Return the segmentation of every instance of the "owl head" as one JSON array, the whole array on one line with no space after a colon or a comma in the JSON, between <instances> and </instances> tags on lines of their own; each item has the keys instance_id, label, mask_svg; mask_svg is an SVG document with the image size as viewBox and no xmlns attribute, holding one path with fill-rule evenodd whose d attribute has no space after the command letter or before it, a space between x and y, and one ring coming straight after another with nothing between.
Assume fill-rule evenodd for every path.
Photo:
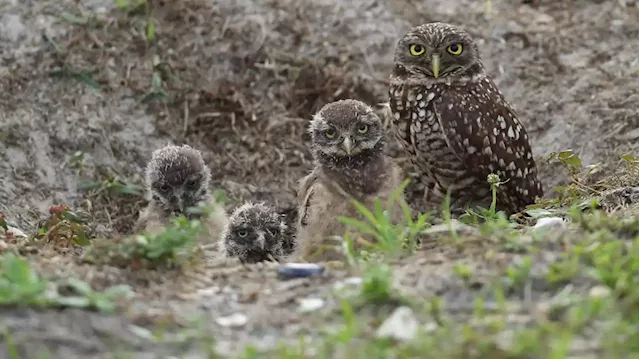
<instances>
[{"instance_id":1,"label":"owl head","mask_svg":"<svg viewBox=\"0 0 640 359\"><path fill-rule=\"evenodd\" d=\"M384 129L381 121L372 108L360 101L349 99L337 101L327 104L314 115L309 128L312 141L311 148L315 158L321 162L345 159L382 152L383 147Z\"/></svg>"},{"instance_id":2,"label":"owl head","mask_svg":"<svg viewBox=\"0 0 640 359\"><path fill-rule=\"evenodd\" d=\"M168 145L151 153L152 157L146 168L146 184L149 200L168 215L172 214L177 215L186 214L186 208L197 206L198 202L206 200L209 192L210 171L204 162L200 152L187 145L180 146Z\"/></svg>"},{"instance_id":3,"label":"owl head","mask_svg":"<svg viewBox=\"0 0 640 359\"><path fill-rule=\"evenodd\" d=\"M242 262L253 263L268 260L272 257L278 260L284 253L283 247L286 243L286 234L287 227L282 216L272 207L264 203L252 203L248 202L237 208L230 217L228 225L222 233L226 255L230 257L238 257Z\"/></svg>"},{"instance_id":4,"label":"owl head","mask_svg":"<svg viewBox=\"0 0 640 359\"><path fill-rule=\"evenodd\" d=\"M464 77L470 77L482 70L482 66L477 46L470 35L459 27L445 23L435 22L421 25L412 29L402 37L397 44L394 56L395 67L394 71L395 75L429 80L445 78Z\"/></svg>"}]
</instances>

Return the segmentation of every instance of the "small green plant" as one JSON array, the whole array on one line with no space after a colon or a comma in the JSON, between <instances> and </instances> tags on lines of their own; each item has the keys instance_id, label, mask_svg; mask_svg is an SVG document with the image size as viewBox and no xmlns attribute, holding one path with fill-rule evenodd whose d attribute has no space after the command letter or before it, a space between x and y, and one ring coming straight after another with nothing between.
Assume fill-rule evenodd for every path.
<instances>
[{"instance_id":1,"label":"small green plant","mask_svg":"<svg viewBox=\"0 0 640 359\"><path fill-rule=\"evenodd\" d=\"M80 70L73 70L64 68L64 69L54 71L50 72L50 76L58 78L63 78L75 80L79 82L83 83L95 89L99 90L101 87L99 83L94 80L93 76L101 70L95 68Z\"/></svg>"},{"instance_id":2,"label":"small green plant","mask_svg":"<svg viewBox=\"0 0 640 359\"><path fill-rule=\"evenodd\" d=\"M383 263L375 264L372 263L368 264L363 277L362 289L361 296L364 301L370 303L383 303L388 302L394 297L392 279L392 272L389 266Z\"/></svg>"},{"instance_id":3,"label":"small green plant","mask_svg":"<svg viewBox=\"0 0 640 359\"><path fill-rule=\"evenodd\" d=\"M570 182L567 186L556 186L550 190L557 195L553 198L546 198L530 206L530 208L544 208L546 209L572 206L589 198L595 195L600 195L602 190L606 189L609 185L603 182L594 184L590 184L592 176L599 172L602 167L600 163L584 167L582 162L578 155L571 150L564 150L566 151L554 152L547 156L547 163L560 163L567 171Z\"/></svg>"},{"instance_id":4,"label":"small green plant","mask_svg":"<svg viewBox=\"0 0 640 359\"><path fill-rule=\"evenodd\" d=\"M492 2L492 0L486 0L485 3L485 8L484 10L485 14L489 15L493 13Z\"/></svg>"},{"instance_id":5,"label":"small green plant","mask_svg":"<svg viewBox=\"0 0 640 359\"><path fill-rule=\"evenodd\" d=\"M444 201L443 200L442 213L443 219L449 228L450 235L454 240L457 244L459 242L459 238L458 234L453 225L451 214L451 196L452 190L450 187L447 191Z\"/></svg>"},{"instance_id":6,"label":"small green plant","mask_svg":"<svg viewBox=\"0 0 640 359\"><path fill-rule=\"evenodd\" d=\"M533 261L532 258L527 256L527 257L522 258L521 262L515 265L508 267L506 271L507 276L505 281L509 288L513 289L517 289L522 288L526 284L530 277L531 269L533 265Z\"/></svg>"},{"instance_id":7,"label":"small green plant","mask_svg":"<svg viewBox=\"0 0 640 359\"><path fill-rule=\"evenodd\" d=\"M20 355L16 346L14 342L12 334L10 329L8 328L4 328L4 335L6 350L8 353L8 357L11 359L19 359Z\"/></svg>"},{"instance_id":8,"label":"small green plant","mask_svg":"<svg viewBox=\"0 0 640 359\"><path fill-rule=\"evenodd\" d=\"M148 11L149 8L149 4L147 0L136 0L132 1L128 0L114 0L114 1L121 11L125 12L126 14L131 16L133 15L142 14Z\"/></svg>"},{"instance_id":9,"label":"small green plant","mask_svg":"<svg viewBox=\"0 0 640 359\"><path fill-rule=\"evenodd\" d=\"M146 34L146 39L148 43L150 43L154 42L156 38L155 25L155 19L151 14L148 19L147 29Z\"/></svg>"},{"instance_id":10,"label":"small green plant","mask_svg":"<svg viewBox=\"0 0 640 359\"><path fill-rule=\"evenodd\" d=\"M135 260L145 260L154 263L162 263L167 264L176 262L181 253L189 252L194 249L195 239L202 230L200 220L190 220L183 216L171 219L171 224L165 228L162 232L155 234L148 233L134 236L120 245L120 253L126 257Z\"/></svg>"},{"instance_id":11,"label":"small green plant","mask_svg":"<svg viewBox=\"0 0 640 359\"><path fill-rule=\"evenodd\" d=\"M95 241L91 247L84 254L84 261L91 263L110 263L116 265L137 267L148 266L152 267L161 266L172 266L182 263L182 260L190 260L199 250L194 241L203 229L199 219L189 219L184 215L170 218L170 223L166 226L146 233L138 234L117 240L103 241ZM200 216L209 216L211 209L208 205L203 204L192 210Z\"/></svg>"},{"instance_id":12,"label":"small green plant","mask_svg":"<svg viewBox=\"0 0 640 359\"><path fill-rule=\"evenodd\" d=\"M80 15L76 15L69 12L63 12L60 14L60 18L72 24L94 28L98 28L104 26L105 21L97 16L93 13L80 13Z\"/></svg>"},{"instance_id":13,"label":"small green plant","mask_svg":"<svg viewBox=\"0 0 640 359\"><path fill-rule=\"evenodd\" d=\"M552 284L559 283L568 283L575 277L579 274L582 267L580 263L579 257L568 253L563 253L563 260L551 264L549 268L549 272L547 274L547 281Z\"/></svg>"},{"instance_id":14,"label":"small green plant","mask_svg":"<svg viewBox=\"0 0 640 359\"><path fill-rule=\"evenodd\" d=\"M384 207L379 197L374 202L373 212L367 208L362 204L354 200L353 204L366 221L343 217L337 219L356 232L355 239L358 243L375 252L395 254L399 253L403 249L415 250L419 233L426 227L429 213L422 214L414 221L411 214L411 210L403 199L402 194L409 181L407 180L391 195ZM393 223L389 212L394 205L401 206L405 219L405 223ZM349 244L348 249L351 253L355 253L355 243L351 240L351 236L347 235L345 239ZM357 235L365 235L373 238L373 242L368 241Z\"/></svg>"},{"instance_id":15,"label":"small green plant","mask_svg":"<svg viewBox=\"0 0 640 359\"><path fill-rule=\"evenodd\" d=\"M463 223L472 224L478 224L483 221L488 221L498 219L506 218L505 212L498 211L496 210L498 189L500 185L507 183L507 181L502 181L498 175L492 173L487 176L487 181L490 187L492 196L492 200L489 209L479 207L475 209L467 209L466 213L459 218Z\"/></svg>"},{"instance_id":16,"label":"small green plant","mask_svg":"<svg viewBox=\"0 0 640 359\"><path fill-rule=\"evenodd\" d=\"M613 216L608 214L605 211L594 209L596 203L586 210L578 206L574 207L568 210L569 218L575 223L588 232L593 232L608 231L620 237L627 238L637 238L639 233L639 219L637 215L622 217Z\"/></svg>"},{"instance_id":17,"label":"small green plant","mask_svg":"<svg viewBox=\"0 0 640 359\"><path fill-rule=\"evenodd\" d=\"M6 218L4 214L0 212L0 228L5 229L3 230L7 231L9 230L7 220L6 222Z\"/></svg>"},{"instance_id":18,"label":"small green plant","mask_svg":"<svg viewBox=\"0 0 640 359\"><path fill-rule=\"evenodd\" d=\"M547 162L551 163L558 162L564 165L568 172L570 176L577 176L580 172L582 168L582 162L578 155L574 153L571 149L562 151L550 153L547 157Z\"/></svg>"},{"instance_id":19,"label":"small green plant","mask_svg":"<svg viewBox=\"0 0 640 359\"><path fill-rule=\"evenodd\" d=\"M76 151L70 155L68 161L68 165L73 168L83 168L84 166L84 159L85 153L82 151Z\"/></svg>"},{"instance_id":20,"label":"small green plant","mask_svg":"<svg viewBox=\"0 0 640 359\"><path fill-rule=\"evenodd\" d=\"M86 214L73 212L69 206L65 205L57 205L49 209L50 216L41 226L34 239L41 240L60 246L83 245L88 245L90 241L88 233L89 229L87 222L90 217Z\"/></svg>"},{"instance_id":21,"label":"small green plant","mask_svg":"<svg viewBox=\"0 0 640 359\"><path fill-rule=\"evenodd\" d=\"M453 267L454 272L465 284L469 284L469 282L473 274L473 270L470 267L460 263L455 263Z\"/></svg>"},{"instance_id":22,"label":"small green plant","mask_svg":"<svg viewBox=\"0 0 640 359\"><path fill-rule=\"evenodd\" d=\"M168 100L169 96L164 84L169 78L176 78L173 75L169 64L160 60L158 56L153 57L153 72L149 91L142 99L142 103L149 103L157 101L160 102L165 102Z\"/></svg>"},{"instance_id":23,"label":"small green plant","mask_svg":"<svg viewBox=\"0 0 640 359\"><path fill-rule=\"evenodd\" d=\"M116 193L141 196L141 190L136 186L127 183L121 180L119 176L115 175L109 175L104 181L86 182L82 183L78 186L80 190L91 190L95 191L92 195L97 195L103 192L112 193Z\"/></svg>"},{"instance_id":24,"label":"small green plant","mask_svg":"<svg viewBox=\"0 0 640 359\"><path fill-rule=\"evenodd\" d=\"M637 306L638 300L639 276L638 278L639 266L639 256L638 237L630 243L619 240L613 240L594 243L583 250L581 254L582 257L592 269L586 272L587 274L598 280L611 289L617 296L631 299Z\"/></svg>"},{"instance_id":25,"label":"small green plant","mask_svg":"<svg viewBox=\"0 0 640 359\"><path fill-rule=\"evenodd\" d=\"M13 254L7 254L0 257L0 305L11 305L33 307L68 307L94 309L108 313L116 309L113 300L129 293L129 288L125 286L118 286L110 288L102 293L97 293L85 282L72 278L59 282L53 282L43 279L31 268L26 260Z\"/></svg>"}]
</instances>

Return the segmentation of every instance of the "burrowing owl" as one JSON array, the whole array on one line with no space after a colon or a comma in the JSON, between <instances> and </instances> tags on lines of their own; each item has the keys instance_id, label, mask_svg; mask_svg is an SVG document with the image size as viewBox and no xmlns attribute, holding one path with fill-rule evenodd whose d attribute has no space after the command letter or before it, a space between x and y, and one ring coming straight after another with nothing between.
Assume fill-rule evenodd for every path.
<instances>
[{"instance_id":1,"label":"burrowing owl","mask_svg":"<svg viewBox=\"0 0 640 359\"><path fill-rule=\"evenodd\" d=\"M245 203L234 211L229 219L229 223L222 235L222 250L227 257L238 257L242 262L253 263L272 259L279 260L291 253L293 240L287 237L287 228L282 216L272 207L264 203Z\"/></svg>"},{"instance_id":2,"label":"burrowing owl","mask_svg":"<svg viewBox=\"0 0 640 359\"><path fill-rule=\"evenodd\" d=\"M298 238L296 248L296 256L306 259L323 260L337 259L337 253L327 249L327 238L344 235L346 227L336 219L340 217L363 218L350 201L354 199L372 209L375 198L380 198L383 206L395 190L399 188L402 182L401 171L394 162L383 154L385 132L380 119L369 106L359 101L349 99L326 104L312 119L309 130L312 140L311 149L315 162L315 167L312 172L301 180L298 195L299 210L298 215ZM402 212L398 202L389 210L393 220L397 222L402 218ZM402 194L398 200L404 200Z\"/></svg>"},{"instance_id":3,"label":"burrowing owl","mask_svg":"<svg viewBox=\"0 0 640 359\"><path fill-rule=\"evenodd\" d=\"M526 131L518 120L515 112L488 76L480 59L477 45L468 33L453 25L442 23L428 23L412 29L398 42L394 57L395 67L391 75L390 103L397 136L421 174L430 191L428 201L439 206L449 188L451 192L452 212L460 213L469 204L489 205L491 198L487 177L491 173L497 174L504 183L498 188L497 207L508 213L518 212L543 194Z\"/></svg>"},{"instance_id":4,"label":"burrowing owl","mask_svg":"<svg viewBox=\"0 0 640 359\"><path fill-rule=\"evenodd\" d=\"M190 213L187 209L196 207L201 202L213 206L212 211L209 216L202 221L207 231L204 236L211 236L210 241L216 241L219 235L228 222L224 209L212 199L209 188L210 170L205 164L200 152L187 145L179 146L169 145L163 148L154 151L146 169L146 181L148 205L142 212L135 227L136 231L144 230L151 231L158 229L167 224L170 217L178 215L184 215L189 218L199 218L201 215Z\"/></svg>"}]
</instances>

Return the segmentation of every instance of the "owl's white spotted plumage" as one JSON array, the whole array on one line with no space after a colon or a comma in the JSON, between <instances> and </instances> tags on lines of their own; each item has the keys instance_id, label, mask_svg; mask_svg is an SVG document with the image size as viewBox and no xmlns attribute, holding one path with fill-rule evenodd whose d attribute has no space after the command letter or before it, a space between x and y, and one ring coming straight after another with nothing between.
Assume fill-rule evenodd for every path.
<instances>
[{"instance_id":1,"label":"owl's white spotted plumage","mask_svg":"<svg viewBox=\"0 0 640 359\"><path fill-rule=\"evenodd\" d=\"M518 119L515 112L488 76L480 59L477 46L469 34L457 26L443 23L429 23L411 29L397 44L394 59L395 67L391 75L390 104L397 137L412 159L429 190L428 201L439 206L447 192L451 189L451 203L453 212L461 212L469 203L487 205L492 199L487 177L491 173L497 174L504 183L498 187L497 208L512 213L523 210L526 205L534 203L536 197L542 196L542 189L526 131Z\"/></svg>"},{"instance_id":2,"label":"owl's white spotted plumage","mask_svg":"<svg viewBox=\"0 0 640 359\"><path fill-rule=\"evenodd\" d=\"M298 259L317 261L340 259L341 255L331 248L337 244L329 239L335 236L343 236L348 228L336 218L341 216L362 219L361 215L350 201L354 199L371 209L377 197L385 205L394 191L399 188L402 182L401 170L390 158L384 155L384 136L385 130L381 121L371 107L359 101L349 99L328 103L314 116L308 128L312 139L311 148L315 162L315 167L312 172L301 180L298 192L298 235L294 256ZM402 219L402 210L397 201L389 210L392 220L397 223ZM402 194L398 200L405 200Z\"/></svg>"}]
</instances>

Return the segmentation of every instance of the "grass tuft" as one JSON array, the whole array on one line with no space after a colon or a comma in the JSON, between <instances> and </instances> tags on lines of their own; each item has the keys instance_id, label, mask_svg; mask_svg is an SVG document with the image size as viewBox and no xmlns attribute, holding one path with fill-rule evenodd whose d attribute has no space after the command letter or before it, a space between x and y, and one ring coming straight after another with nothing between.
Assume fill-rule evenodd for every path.
<instances>
[{"instance_id":1,"label":"grass tuft","mask_svg":"<svg viewBox=\"0 0 640 359\"><path fill-rule=\"evenodd\" d=\"M44 279L33 270L25 259L11 254L6 254L0 257L0 305L12 305L26 307L68 307L88 309L94 309L107 313L113 312L117 308L113 300L130 294L129 286L116 286L108 289L103 293L94 292L86 282L71 278L57 282L54 282Z\"/></svg>"}]
</instances>

